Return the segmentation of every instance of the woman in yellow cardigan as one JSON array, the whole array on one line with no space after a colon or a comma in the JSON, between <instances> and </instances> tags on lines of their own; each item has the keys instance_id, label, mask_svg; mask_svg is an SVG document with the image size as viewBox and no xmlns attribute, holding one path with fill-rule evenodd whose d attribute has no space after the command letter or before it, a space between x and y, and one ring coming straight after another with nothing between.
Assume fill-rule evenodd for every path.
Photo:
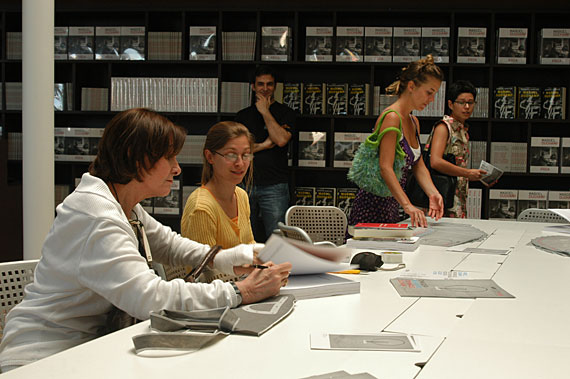
<instances>
[{"instance_id":1,"label":"woman in yellow cardigan","mask_svg":"<svg viewBox=\"0 0 570 379\"><path fill-rule=\"evenodd\" d=\"M232 247L242 243L248 244L255 243L251 227L249 202L247 192L238 186L247 174L245 183L248 187L252 180L254 139L252 135L244 125L231 121L225 121L218 123L211 127L207 134L203 152L203 168L201 186L192 193L186 203L181 222L181 234L186 237L211 246L220 245L224 248ZM214 271L206 271L201 280L209 282L215 279L229 280L234 279Z\"/></svg>"}]
</instances>

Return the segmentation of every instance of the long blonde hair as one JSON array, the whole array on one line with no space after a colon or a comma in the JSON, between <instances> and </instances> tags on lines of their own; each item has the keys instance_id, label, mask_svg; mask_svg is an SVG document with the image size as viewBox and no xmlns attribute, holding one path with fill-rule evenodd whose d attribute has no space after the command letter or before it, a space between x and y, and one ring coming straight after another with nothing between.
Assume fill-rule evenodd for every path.
<instances>
[{"instance_id":1,"label":"long blonde hair","mask_svg":"<svg viewBox=\"0 0 570 379\"><path fill-rule=\"evenodd\" d=\"M213 166L207 160L205 154L206 149L213 152L222 148L231 140L245 135L250 145L251 152L253 155L254 141L254 137L243 124L232 121L223 121L217 123L210 128L207 134L202 154L203 158L203 166L201 184L204 185L212 179L213 175ZM253 178L253 161L251 161L248 168L245 178L245 184L247 189L251 185Z\"/></svg>"},{"instance_id":2,"label":"long blonde hair","mask_svg":"<svg viewBox=\"0 0 570 379\"><path fill-rule=\"evenodd\" d=\"M418 86L428 81L428 77L432 77L441 81L444 79L444 75L442 71L435 63L432 55L427 55L425 58L412 62L406 67L402 68L399 79L390 84L385 90L387 94L397 95L400 96L405 90L409 81L413 81Z\"/></svg>"}]
</instances>

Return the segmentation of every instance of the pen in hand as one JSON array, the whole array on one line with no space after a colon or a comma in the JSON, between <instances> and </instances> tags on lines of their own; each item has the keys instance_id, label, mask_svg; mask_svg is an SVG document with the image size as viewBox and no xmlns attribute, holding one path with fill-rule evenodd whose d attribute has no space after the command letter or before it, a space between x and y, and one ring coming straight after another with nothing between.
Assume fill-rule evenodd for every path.
<instances>
[{"instance_id":1,"label":"pen in hand","mask_svg":"<svg viewBox=\"0 0 570 379\"><path fill-rule=\"evenodd\" d=\"M249 266L253 268L262 269L266 269L270 267L268 266L258 264L250 264Z\"/></svg>"}]
</instances>

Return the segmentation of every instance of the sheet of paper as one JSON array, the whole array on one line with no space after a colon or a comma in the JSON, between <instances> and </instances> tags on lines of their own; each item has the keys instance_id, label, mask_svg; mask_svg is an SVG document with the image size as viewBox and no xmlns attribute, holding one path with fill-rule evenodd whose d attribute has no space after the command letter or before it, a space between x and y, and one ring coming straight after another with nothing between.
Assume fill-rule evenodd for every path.
<instances>
[{"instance_id":1,"label":"sheet of paper","mask_svg":"<svg viewBox=\"0 0 570 379\"><path fill-rule=\"evenodd\" d=\"M406 270L398 275L401 277L410 278L435 279L457 279L455 278L468 279L469 277L469 272L465 271L443 270L437 270L421 272L422 271L414 271Z\"/></svg>"},{"instance_id":2,"label":"sheet of paper","mask_svg":"<svg viewBox=\"0 0 570 379\"><path fill-rule=\"evenodd\" d=\"M469 247L467 248L452 248L445 250L448 251L453 251L467 253L483 254L500 255L506 255L511 251L508 249L493 249L479 248Z\"/></svg>"},{"instance_id":3,"label":"sheet of paper","mask_svg":"<svg viewBox=\"0 0 570 379\"><path fill-rule=\"evenodd\" d=\"M400 277L389 280L401 297L432 297L455 298L513 298L515 297L496 284L493 280L487 279L434 279L412 278Z\"/></svg>"},{"instance_id":4,"label":"sheet of paper","mask_svg":"<svg viewBox=\"0 0 570 379\"><path fill-rule=\"evenodd\" d=\"M351 268L350 264L331 261L314 255L298 247L303 244L294 244L283 238L278 236L272 235L266 243L264 248L260 252L258 256L263 262L270 261L277 264L289 261L292 265L291 275L299 275L314 274L347 270ZM331 247L320 247L311 250L313 251L332 250L331 255L337 253L333 250L350 250ZM345 252L341 252L340 256L344 256Z\"/></svg>"},{"instance_id":5,"label":"sheet of paper","mask_svg":"<svg viewBox=\"0 0 570 379\"><path fill-rule=\"evenodd\" d=\"M415 339L411 335L386 333L376 334L340 334L318 333L311 333L310 337L311 349L340 350L370 350L393 351L420 352L419 348L416 343Z\"/></svg>"}]
</instances>

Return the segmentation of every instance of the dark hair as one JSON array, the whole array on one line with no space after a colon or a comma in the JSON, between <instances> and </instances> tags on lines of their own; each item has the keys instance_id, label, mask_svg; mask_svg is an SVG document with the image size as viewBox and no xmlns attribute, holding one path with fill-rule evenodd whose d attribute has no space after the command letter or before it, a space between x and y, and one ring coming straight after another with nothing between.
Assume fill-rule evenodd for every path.
<instances>
[{"instance_id":1,"label":"dark hair","mask_svg":"<svg viewBox=\"0 0 570 379\"><path fill-rule=\"evenodd\" d=\"M427 82L429 76L442 81L444 80L444 75L442 71L434 62L432 55L427 55L425 58L412 62L406 67L402 69L398 80L397 80L385 89L386 94L394 94L400 96L405 90L409 81L413 81L417 85Z\"/></svg>"},{"instance_id":2,"label":"dark hair","mask_svg":"<svg viewBox=\"0 0 570 379\"><path fill-rule=\"evenodd\" d=\"M460 94L465 93L469 93L473 95L475 101L477 92L475 86L471 82L464 80L457 80L449 86L448 91L448 100L453 102L457 99Z\"/></svg>"},{"instance_id":3,"label":"dark hair","mask_svg":"<svg viewBox=\"0 0 570 379\"><path fill-rule=\"evenodd\" d=\"M217 123L211 127L207 133L202 155L203 157L203 166L201 184L203 185L209 182L213 176L213 167L207 160L205 156L205 149L213 152L223 148L231 139L237 138L245 135L250 145L251 152L253 155L254 143L255 141L253 136L243 124L232 121L223 121ZM253 176L253 162L250 163L245 180L246 187L250 186Z\"/></svg>"},{"instance_id":4,"label":"dark hair","mask_svg":"<svg viewBox=\"0 0 570 379\"><path fill-rule=\"evenodd\" d=\"M150 170L162 157L170 158L178 154L184 145L186 134L185 129L173 123L165 117L152 110L144 108L134 108L121 112L113 117L104 130L103 135L99 143L97 156L89 168L89 173L107 182L122 184L128 183L132 180L142 181L141 172Z\"/></svg>"},{"instance_id":5,"label":"dark hair","mask_svg":"<svg viewBox=\"0 0 570 379\"><path fill-rule=\"evenodd\" d=\"M274 69L273 68L267 65L260 65L256 67L253 77L251 79L251 83L255 85L256 78L263 75L270 75L274 78L275 82L277 80Z\"/></svg>"}]
</instances>

